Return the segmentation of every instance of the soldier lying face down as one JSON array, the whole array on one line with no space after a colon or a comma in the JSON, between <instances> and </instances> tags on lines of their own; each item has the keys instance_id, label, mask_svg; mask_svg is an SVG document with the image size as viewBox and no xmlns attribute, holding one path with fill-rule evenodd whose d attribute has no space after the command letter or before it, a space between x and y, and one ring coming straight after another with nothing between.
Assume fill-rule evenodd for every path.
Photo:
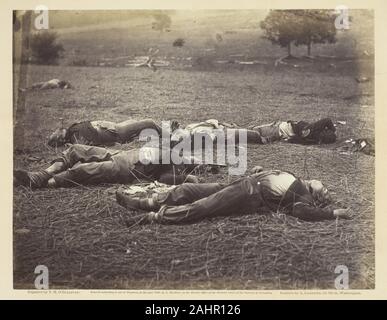
<instances>
[{"instance_id":1,"label":"soldier lying face down","mask_svg":"<svg viewBox=\"0 0 387 320\"><path fill-rule=\"evenodd\" d=\"M336 142L336 129L330 118L325 118L318 121L311 123L303 121L277 121L267 124L253 127L248 129L242 128L234 124L230 124L219 121L215 119L210 119L202 122L189 124L184 128L180 128L172 133L172 140L178 141L185 135L190 135L193 137L204 134L210 137L212 141L216 141L218 132L223 132L229 137L234 135L234 142L239 144L239 135L241 131L245 131L246 135L246 143L251 144L266 144L278 141L285 141L293 143L306 144L326 144Z\"/></svg>"},{"instance_id":2,"label":"soldier lying face down","mask_svg":"<svg viewBox=\"0 0 387 320\"><path fill-rule=\"evenodd\" d=\"M288 172L277 170L271 170L265 171L261 170L259 172L247 177L242 178L230 184L210 183L191 184L187 183L176 187L165 193L154 194L150 196L140 197L129 195L121 188L116 193L116 197L119 204L130 210L136 210L149 211L139 215L129 217L129 224L144 223L157 223L168 224L191 223L217 216L238 215L258 212L260 208L265 207L272 211L287 214L308 221L317 221L326 219L349 218L348 209L333 209L329 206L331 198L325 186L319 180L303 180Z\"/></svg>"},{"instance_id":3,"label":"soldier lying face down","mask_svg":"<svg viewBox=\"0 0 387 320\"><path fill-rule=\"evenodd\" d=\"M261 143L265 144L277 141L286 141L291 143L308 144L325 144L334 143L336 140L336 129L331 119L325 118L312 123L310 123L303 121L276 121L270 124L252 127L252 130L258 132L261 138Z\"/></svg>"}]
</instances>

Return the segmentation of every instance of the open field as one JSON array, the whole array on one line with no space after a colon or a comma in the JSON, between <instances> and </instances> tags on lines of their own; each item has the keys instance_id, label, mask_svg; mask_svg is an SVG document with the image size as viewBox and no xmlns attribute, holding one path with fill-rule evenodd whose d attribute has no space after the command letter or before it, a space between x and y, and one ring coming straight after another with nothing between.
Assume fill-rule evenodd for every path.
<instances>
[{"instance_id":1,"label":"open field","mask_svg":"<svg viewBox=\"0 0 387 320\"><path fill-rule=\"evenodd\" d=\"M373 58L325 59L312 62L299 61L300 67L281 65L275 68L272 62L281 55L281 49L273 48L273 53L261 56L267 64L244 66L210 64L179 67L163 67L154 72L147 68L127 67L27 66L27 84L57 78L69 80L74 86L74 90L51 90L25 93L25 110L18 122L23 143L15 145L14 166L31 169L42 168L61 150L52 150L43 143L63 117L65 124L83 120L98 119L118 121L130 118L152 118L156 120L177 120L183 124L213 118L243 126L287 119L312 121L322 117L330 117L335 121L346 121L346 125L338 125L338 143L330 146L304 146L281 143L269 145L248 145L248 167L260 166L291 171L298 175L322 180L332 192L338 205L352 207L354 216L353 220L310 223L264 212L260 215L238 216L208 220L192 225L171 226L157 225L126 227L124 218L129 214L115 202L114 192L118 186L110 185L51 190L45 189L33 191L20 187L14 189L14 288L33 288L35 266L43 264L49 267L51 288L199 289L334 289L335 267L343 264L349 268L350 288L374 288L374 158L363 154L345 155L337 152L336 147L346 138L374 137L374 82L357 83L354 78L360 75L373 77ZM74 34L66 40L63 32L64 45L72 43L90 58L94 47L89 43L83 47L80 43L81 36ZM224 168L219 174L199 176L201 181L230 181L236 178L228 176ZM209 62L231 55L218 48L218 55L210 57ZM197 51L188 51L181 56L196 58L204 54ZM105 47L106 57L119 57L121 52L109 52ZM146 43L137 52L146 53ZM262 49L269 44L261 43Z\"/></svg>"}]
</instances>

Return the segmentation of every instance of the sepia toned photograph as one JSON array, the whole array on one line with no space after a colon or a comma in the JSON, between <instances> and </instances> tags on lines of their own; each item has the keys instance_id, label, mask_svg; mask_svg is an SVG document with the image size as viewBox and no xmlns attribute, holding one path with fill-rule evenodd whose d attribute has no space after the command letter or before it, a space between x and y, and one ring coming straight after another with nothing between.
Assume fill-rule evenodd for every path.
<instances>
[{"instance_id":1,"label":"sepia toned photograph","mask_svg":"<svg viewBox=\"0 0 387 320\"><path fill-rule=\"evenodd\" d=\"M13 289L209 290L358 290L375 288L375 77L374 11L340 6L330 9L192 10L50 10L42 5L33 10L13 10Z\"/></svg>"}]
</instances>

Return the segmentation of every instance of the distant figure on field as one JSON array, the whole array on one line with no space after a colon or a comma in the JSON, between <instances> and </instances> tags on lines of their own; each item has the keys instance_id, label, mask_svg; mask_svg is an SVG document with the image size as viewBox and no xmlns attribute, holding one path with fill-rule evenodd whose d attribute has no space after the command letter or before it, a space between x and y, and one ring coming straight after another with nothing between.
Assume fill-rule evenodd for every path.
<instances>
[{"instance_id":1,"label":"distant figure on field","mask_svg":"<svg viewBox=\"0 0 387 320\"><path fill-rule=\"evenodd\" d=\"M32 90L37 90L54 89L58 88L63 89L69 89L73 88L70 82L69 82L65 80L53 79L45 82L41 82L35 83L30 87L26 88L21 88L20 91L25 92L23 91Z\"/></svg>"}]
</instances>

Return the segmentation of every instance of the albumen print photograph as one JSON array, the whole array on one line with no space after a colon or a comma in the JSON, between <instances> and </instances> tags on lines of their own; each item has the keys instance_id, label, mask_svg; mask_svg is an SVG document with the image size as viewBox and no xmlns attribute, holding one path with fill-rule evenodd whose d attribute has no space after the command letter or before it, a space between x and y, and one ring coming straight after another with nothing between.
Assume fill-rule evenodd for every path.
<instances>
[{"instance_id":1,"label":"albumen print photograph","mask_svg":"<svg viewBox=\"0 0 387 320\"><path fill-rule=\"evenodd\" d=\"M199 10L52 10L40 5L36 10L13 10L13 289L208 290L326 290L375 289L375 191L374 11L340 6L331 9Z\"/></svg>"}]
</instances>

